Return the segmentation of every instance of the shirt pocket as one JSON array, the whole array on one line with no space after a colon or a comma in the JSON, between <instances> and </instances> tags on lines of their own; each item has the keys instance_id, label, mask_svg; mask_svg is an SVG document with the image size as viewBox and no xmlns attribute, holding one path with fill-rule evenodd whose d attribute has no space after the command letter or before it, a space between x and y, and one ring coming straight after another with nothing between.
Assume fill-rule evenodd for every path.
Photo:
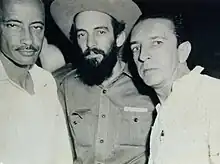
<instances>
[{"instance_id":1,"label":"shirt pocket","mask_svg":"<svg viewBox=\"0 0 220 164\"><path fill-rule=\"evenodd\" d=\"M120 124L119 123L118 136L118 141L120 145L129 145L144 146L146 145L146 141L148 137L148 135L152 122L152 112L146 111L147 112L121 111Z\"/></svg>"},{"instance_id":2,"label":"shirt pocket","mask_svg":"<svg viewBox=\"0 0 220 164\"><path fill-rule=\"evenodd\" d=\"M70 121L73 131L74 135L73 133L74 139L75 139L77 144L83 146L91 146L93 141L94 135L94 124L92 124L93 120L95 120L95 116L92 114L91 110L88 109L86 112L81 112L78 110L79 112L72 112L69 117L70 117Z\"/></svg>"}]
</instances>

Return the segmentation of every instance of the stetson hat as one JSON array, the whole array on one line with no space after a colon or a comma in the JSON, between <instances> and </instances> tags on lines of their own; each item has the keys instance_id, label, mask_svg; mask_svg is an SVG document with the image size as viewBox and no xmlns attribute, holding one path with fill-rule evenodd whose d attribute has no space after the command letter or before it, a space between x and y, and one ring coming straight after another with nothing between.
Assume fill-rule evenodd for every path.
<instances>
[{"instance_id":1,"label":"stetson hat","mask_svg":"<svg viewBox=\"0 0 220 164\"><path fill-rule=\"evenodd\" d=\"M75 15L77 14L84 11L99 11L107 14L110 15L120 22L123 21L125 24L125 31L127 36L136 21L141 14L141 12L137 5L131 0L54 0L51 5L50 8L51 14L54 20L61 30L66 36L69 40L70 36L69 34Z\"/></svg>"}]
</instances>

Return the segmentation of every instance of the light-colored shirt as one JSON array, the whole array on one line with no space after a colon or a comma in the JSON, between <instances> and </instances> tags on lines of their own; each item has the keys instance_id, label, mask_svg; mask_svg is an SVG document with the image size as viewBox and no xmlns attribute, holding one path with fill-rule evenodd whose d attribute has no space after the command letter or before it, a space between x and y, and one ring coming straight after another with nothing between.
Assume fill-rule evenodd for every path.
<instances>
[{"instance_id":1,"label":"light-colored shirt","mask_svg":"<svg viewBox=\"0 0 220 164\"><path fill-rule=\"evenodd\" d=\"M0 164L72 164L73 162L70 143L64 114L58 99L56 84L51 74L35 65L33 67L29 72L33 81L34 87L34 94L31 95L25 90L9 79L1 62L0 63Z\"/></svg>"},{"instance_id":2,"label":"light-colored shirt","mask_svg":"<svg viewBox=\"0 0 220 164\"><path fill-rule=\"evenodd\" d=\"M168 98L158 109L158 114L152 130L150 148L151 146L149 164L220 164L220 125L219 120L220 112L219 108L220 80L204 75L200 74L203 68L198 66L188 74L175 82L173 86L172 92Z\"/></svg>"},{"instance_id":3,"label":"light-colored shirt","mask_svg":"<svg viewBox=\"0 0 220 164\"><path fill-rule=\"evenodd\" d=\"M144 164L146 159L145 154L145 147L148 135L152 122L152 112L154 108L150 98L148 96L139 94L132 81L132 79L125 66L124 66L119 76L113 80L110 84L105 87L101 86L95 86L91 87L82 83L74 71L65 77L61 84L64 103L63 103L67 110L70 125L72 128L72 134L74 137L76 154L83 162L83 164Z\"/></svg>"}]
</instances>

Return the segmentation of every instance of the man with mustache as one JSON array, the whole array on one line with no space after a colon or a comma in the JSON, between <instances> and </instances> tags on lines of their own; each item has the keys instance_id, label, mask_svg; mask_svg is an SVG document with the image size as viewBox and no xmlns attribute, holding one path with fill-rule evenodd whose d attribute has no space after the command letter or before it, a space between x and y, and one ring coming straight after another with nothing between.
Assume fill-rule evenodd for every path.
<instances>
[{"instance_id":1,"label":"man with mustache","mask_svg":"<svg viewBox=\"0 0 220 164\"><path fill-rule=\"evenodd\" d=\"M72 129L73 143L75 147L75 161L86 164L145 164L145 146L152 120L153 105L149 97L144 95L140 95L134 85L126 64L121 60L121 50L127 35L135 22L141 13L135 3L130 0L61 0L55 0L52 4L50 9L54 20L69 40L78 47L79 53L73 51L73 55L76 65L76 69L65 75L63 79L58 79L61 91L61 100L67 114L70 127ZM56 73L58 74L63 71L59 69Z\"/></svg>"},{"instance_id":2,"label":"man with mustache","mask_svg":"<svg viewBox=\"0 0 220 164\"><path fill-rule=\"evenodd\" d=\"M44 5L40 0L3 0L0 4L0 71L0 144L0 163L5 164L61 164L65 163L69 164L73 163L70 143L64 114L56 92L56 83L51 74L35 65L35 63L41 51L44 37L45 22Z\"/></svg>"}]
</instances>

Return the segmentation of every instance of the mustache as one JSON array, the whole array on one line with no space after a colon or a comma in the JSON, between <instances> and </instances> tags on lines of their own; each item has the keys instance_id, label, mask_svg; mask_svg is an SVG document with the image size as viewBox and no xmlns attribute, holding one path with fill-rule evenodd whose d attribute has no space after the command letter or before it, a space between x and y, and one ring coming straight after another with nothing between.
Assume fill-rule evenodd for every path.
<instances>
[{"instance_id":1,"label":"mustache","mask_svg":"<svg viewBox=\"0 0 220 164\"><path fill-rule=\"evenodd\" d=\"M89 47L87 50L86 48L86 50L83 54L86 56L90 55L91 52L94 52L96 54L100 54L104 56L105 54L105 52L103 50L95 48L90 49Z\"/></svg>"},{"instance_id":2,"label":"mustache","mask_svg":"<svg viewBox=\"0 0 220 164\"><path fill-rule=\"evenodd\" d=\"M36 46L30 45L28 46L21 46L15 49L16 51L20 51L31 50L35 52L39 50L35 47Z\"/></svg>"}]
</instances>

